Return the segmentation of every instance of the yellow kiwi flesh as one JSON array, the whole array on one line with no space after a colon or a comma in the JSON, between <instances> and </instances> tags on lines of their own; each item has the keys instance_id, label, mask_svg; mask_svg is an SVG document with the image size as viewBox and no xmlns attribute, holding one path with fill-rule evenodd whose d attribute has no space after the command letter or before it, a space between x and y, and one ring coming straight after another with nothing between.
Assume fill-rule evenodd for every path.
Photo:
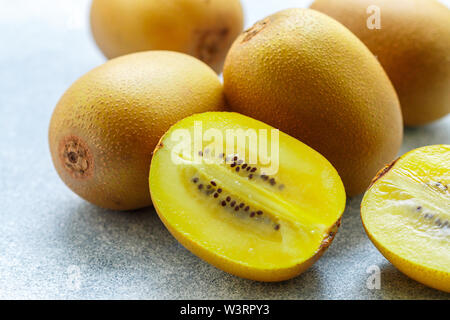
<instances>
[{"instance_id":1,"label":"yellow kiwi flesh","mask_svg":"<svg viewBox=\"0 0 450 320\"><path fill-rule=\"evenodd\" d=\"M120 210L130 210L152 205L148 187L148 176L151 154L163 134L177 121L195 113L222 110L224 106L223 88L215 72L204 63L190 56L181 53L162 51L154 51L132 54L111 60L81 77L68 89L57 104L52 117L49 130L49 144L54 165L62 180L78 195L92 203L105 208Z\"/></svg>"},{"instance_id":2,"label":"yellow kiwi flesh","mask_svg":"<svg viewBox=\"0 0 450 320\"><path fill-rule=\"evenodd\" d=\"M364 192L377 172L396 157L402 141L403 131L401 111L395 90L378 61L357 37L335 20L317 11L304 9L289 9L281 11L258 22L235 41L226 59L224 70L224 90L230 109L265 122L293 136L316 150L326 157L338 171L350 196Z\"/></svg>"},{"instance_id":3,"label":"yellow kiwi flesh","mask_svg":"<svg viewBox=\"0 0 450 320\"><path fill-rule=\"evenodd\" d=\"M168 50L186 53L203 61L209 65L218 73L222 72L223 63L227 52L234 40L241 32L243 28L243 11L239 0L210 0L206 1L192 0L172 0L168 1L156 0L93 0L91 8L91 26L94 39L106 57L111 58L134 52L152 50Z\"/></svg>"},{"instance_id":4,"label":"yellow kiwi flesh","mask_svg":"<svg viewBox=\"0 0 450 320\"><path fill-rule=\"evenodd\" d=\"M204 260L225 271L241 277L262 281L279 281L291 278L305 270L316 261L329 245L337 231L345 205L345 193L343 185L336 171L324 157L299 141L279 131L278 150L271 148L277 144L271 134L273 128L261 122L236 113L220 112L209 112L189 117L177 123L164 135L154 153L151 165L149 181L152 199L159 216L170 231L184 246ZM244 145L237 144L230 150L223 139L214 138L208 142L202 135L196 136L195 132L200 124L205 138L208 131L214 130L224 136L231 130L241 130L240 136L251 131L256 132L259 137L258 143L266 142L270 151L269 157L271 164L279 162L278 170L271 171L267 161L257 155L257 148L251 148L250 140ZM268 132L265 138L258 135L262 131ZM190 139L180 140L181 136L190 135ZM258 160L254 163L250 163L253 154Z\"/></svg>"},{"instance_id":5,"label":"yellow kiwi flesh","mask_svg":"<svg viewBox=\"0 0 450 320\"><path fill-rule=\"evenodd\" d=\"M402 109L404 124L412 126L423 125L444 117L450 112L450 10L443 4L434 0L316 0L310 7L330 16L340 22L352 31L371 51L381 63L391 80L398 94Z\"/></svg>"},{"instance_id":6,"label":"yellow kiwi flesh","mask_svg":"<svg viewBox=\"0 0 450 320\"><path fill-rule=\"evenodd\" d=\"M365 195L361 207L361 217L367 233L372 241L385 257L401 271L413 279L426 285L443 291L450 292L450 145L435 145L419 148L406 154L380 172Z\"/></svg>"}]
</instances>

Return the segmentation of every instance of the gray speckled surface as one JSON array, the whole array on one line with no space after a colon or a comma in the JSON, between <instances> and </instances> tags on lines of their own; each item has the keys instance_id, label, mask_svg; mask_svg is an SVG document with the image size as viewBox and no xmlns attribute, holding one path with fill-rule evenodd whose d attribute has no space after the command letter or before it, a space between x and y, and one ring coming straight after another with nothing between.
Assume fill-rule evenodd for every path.
<instances>
[{"instance_id":1,"label":"gray speckled surface","mask_svg":"<svg viewBox=\"0 0 450 320\"><path fill-rule=\"evenodd\" d=\"M446 299L450 296L416 283L400 273L378 253L364 233L359 216L360 197L349 199L341 230L327 253L307 272L293 280L281 283L267 284L240 279L220 271L198 259L185 249L166 231L152 208L129 213L113 212L97 208L83 201L65 187L52 167L47 144L47 129L52 110L58 99L71 83L84 73L104 61L91 40L86 20L88 4L85 0L66 0L16 1L0 0L0 108L0 298L116 298L177 299L181 298L282 299L401 299L405 298ZM419 146L441 143L450 143L450 116L434 124L418 129L406 130L403 152ZM305 7L309 1L264 1L248 0L245 7L254 6L247 19L249 24L275 10L296 5ZM369 290L366 285L368 277L367 267L377 265L381 272L381 290Z\"/></svg>"}]
</instances>

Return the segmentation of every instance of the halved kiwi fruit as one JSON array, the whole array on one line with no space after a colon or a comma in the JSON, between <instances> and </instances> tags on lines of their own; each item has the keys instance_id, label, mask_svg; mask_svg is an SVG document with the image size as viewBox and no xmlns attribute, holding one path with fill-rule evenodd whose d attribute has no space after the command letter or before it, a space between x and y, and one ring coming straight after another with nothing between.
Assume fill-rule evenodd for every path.
<instances>
[{"instance_id":1,"label":"halved kiwi fruit","mask_svg":"<svg viewBox=\"0 0 450 320\"><path fill-rule=\"evenodd\" d=\"M413 279L426 285L443 291L450 292L450 145L436 145L419 148L406 154L380 172L365 195L361 207L362 221L371 240L384 256L401 271Z\"/></svg>"},{"instance_id":2,"label":"halved kiwi fruit","mask_svg":"<svg viewBox=\"0 0 450 320\"><path fill-rule=\"evenodd\" d=\"M346 199L343 183L334 167L321 155L301 142L259 121L236 113L222 112L208 112L185 118L173 126L162 138L154 152L149 177L151 194L154 205L163 222L176 239L192 252L222 270L241 277L262 281L280 281L296 276L313 264L330 244L339 226Z\"/></svg>"}]
</instances>

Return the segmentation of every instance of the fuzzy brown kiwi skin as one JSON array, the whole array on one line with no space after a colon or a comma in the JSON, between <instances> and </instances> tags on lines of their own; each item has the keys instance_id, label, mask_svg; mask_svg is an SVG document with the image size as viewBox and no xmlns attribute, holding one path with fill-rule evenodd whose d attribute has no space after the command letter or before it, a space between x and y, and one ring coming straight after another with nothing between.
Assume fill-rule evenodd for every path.
<instances>
[{"instance_id":1,"label":"fuzzy brown kiwi skin","mask_svg":"<svg viewBox=\"0 0 450 320\"><path fill-rule=\"evenodd\" d=\"M210 252L194 242L187 239L167 222L165 218L159 210L157 206L154 206L156 212L165 226L175 239L176 239L188 250L206 262L221 270L237 276L251 280L263 282L277 282L289 280L301 274L311 267L325 252L331 244L335 237L341 224L341 218L328 230L327 235L323 240L316 252L311 258L298 265L293 266L282 270L256 270L244 265L240 263L233 263L214 252ZM158 151L165 147L162 141L165 137L165 134L160 140L152 154L152 160ZM152 199L154 204L154 199Z\"/></svg>"}]
</instances>

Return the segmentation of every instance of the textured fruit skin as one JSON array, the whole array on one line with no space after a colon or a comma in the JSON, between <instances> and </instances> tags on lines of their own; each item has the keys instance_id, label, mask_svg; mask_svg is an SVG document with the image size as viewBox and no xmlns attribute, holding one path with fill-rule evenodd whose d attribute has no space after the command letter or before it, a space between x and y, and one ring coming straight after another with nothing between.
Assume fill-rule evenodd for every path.
<instances>
[{"instance_id":1,"label":"textured fruit skin","mask_svg":"<svg viewBox=\"0 0 450 320\"><path fill-rule=\"evenodd\" d=\"M49 142L53 163L62 180L78 195L92 203L105 208L120 210L131 210L151 205L148 183L148 175L152 152L160 138L169 127L179 120L194 113L215 110L222 110L224 103L223 89L219 79L212 69L197 59L181 53L162 51L153 51L133 54L114 59L89 72L74 83L65 93L57 104L52 117L49 130ZM71 158L63 155L64 149L80 151L74 160L79 170L75 172L66 166L64 160L70 164Z\"/></svg>"},{"instance_id":2,"label":"textured fruit skin","mask_svg":"<svg viewBox=\"0 0 450 320\"><path fill-rule=\"evenodd\" d=\"M168 50L186 53L196 57L210 65L216 72L221 73L226 54L234 40L243 30L243 11L239 0L210 0L206 1L192 0L173 0L169 1L153 0L93 0L91 8L91 26L94 39L107 58L112 58L134 52L152 50Z\"/></svg>"},{"instance_id":3,"label":"textured fruit skin","mask_svg":"<svg viewBox=\"0 0 450 320\"><path fill-rule=\"evenodd\" d=\"M231 109L263 121L293 136L324 155L338 171L350 196L364 191L377 171L396 157L403 138L402 118L397 96L383 69L367 48L350 31L334 20L314 10L302 9L288 9L275 14L258 23L235 41L226 59L224 70L224 87L227 100Z\"/></svg>"},{"instance_id":4,"label":"textured fruit skin","mask_svg":"<svg viewBox=\"0 0 450 320\"><path fill-rule=\"evenodd\" d=\"M361 203L361 217L363 225L368 236L371 241L387 260L389 260L396 268L409 277L427 286L446 292L450 292L450 270L447 272L436 270L417 264L400 256L385 246L373 235L371 230L366 226L363 212L370 191L374 184L385 176L389 171L400 163L402 159L409 156L415 152L428 149L440 148L450 153L450 145L436 145L434 146L428 146L413 150L405 154L388 165L377 174L373 180L371 186L367 191ZM447 159L443 159L443 161L449 161L448 157Z\"/></svg>"},{"instance_id":5,"label":"textured fruit skin","mask_svg":"<svg viewBox=\"0 0 450 320\"><path fill-rule=\"evenodd\" d=\"M316 0L310 7L327 14L342 23L361 39L379 60L393 83L400 100L405 124L411 126L423 125L436 120L448 114L450 109L450 10L444 5L434 0ZM381 14L381 29L368 29L365 22L372 14L365 11L371 5L379 6Z\"/></svg>"}]
</instances>

